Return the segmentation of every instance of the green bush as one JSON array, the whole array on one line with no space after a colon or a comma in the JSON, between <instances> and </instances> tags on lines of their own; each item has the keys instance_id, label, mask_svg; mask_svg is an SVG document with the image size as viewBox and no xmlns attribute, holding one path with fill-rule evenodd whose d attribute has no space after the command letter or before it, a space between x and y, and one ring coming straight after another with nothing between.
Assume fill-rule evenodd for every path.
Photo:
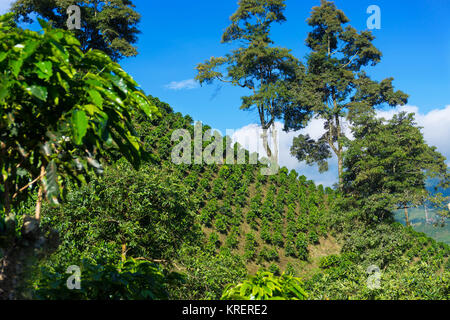
<instances>
[{"instance_id":1,"label":"green bush","mask_svg":"<svg viewBox=\"0 0 450 320\"><path fill-rule=\"evenodd\" d=\"M145 261L141 261L130 259L116 265L91 262L87 260L83 260L80 266L81 275L80 289L69 289L67 285L68 279L70 275L63 269L42 268L38 280L34 283L35 291L33 292L34 298L46 300L142 300L146 299L153 300L169 299L168 290L169 285L176 283L181 283L183 278L180 274L168 273L162 269L159 265Z\"/></svg>"},{"instance_id":2,"label":"green bush","mask_svg":"<svg viewBox=\"0 0 450 320\"><path fill-rule=\"evenodd\" d=\"M254 276L250 277L242 283L235 286L229 285L224 291L221 299L224 300L303 300L307 299L308 295L301 285L303 285L301 279L293 277L294 276L284 274L278 277L269 272L259 272Z\"/></svg>"}]
</instances>

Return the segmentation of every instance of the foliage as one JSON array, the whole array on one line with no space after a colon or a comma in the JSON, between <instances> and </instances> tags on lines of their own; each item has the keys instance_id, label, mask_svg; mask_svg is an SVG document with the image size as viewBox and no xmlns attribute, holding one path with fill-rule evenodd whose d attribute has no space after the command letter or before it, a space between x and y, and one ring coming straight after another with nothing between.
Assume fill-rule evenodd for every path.
<instances>
[{"instance_id":1,"label":"foliage","mask_svg":"<svg viewBox=\"0 0 450 320\"><path fill-rule=\"evenodd\" d=\"M245 251L244 255L245 259L249 261L254 259L256 255L256 250L257 244L254 233L249 233L246 235L245 242Z\"/></svg>"},{"instance_id":2,"label":"foliage","mask_svg":"<svg viewBox=\"0 0 450 320\"><path fill-rule=\"evenodd\" d=\"M178 256L178 251L184 242L193 245L201 242L200 233L194 222L195 218L191 208L192 204L188 192L173 175L151 166L145 165L138 171L134 170L123 160L107 168L103 176L80 188L70 192L65 203L58 207L45 206L42 227L50 233L56 231L59 235L59 247L50 257L42 262L49 266L77 264L83 258L92 258L101 257L108 262L115 262L124 255L134 257L172 261Z\"/></svg>"},{"instance_id":3,"label":"foliage","mask_svg":"<svg viewBox=\"0 0 450 320\"><path fill-rule=\"evenodd\" d=\"M396 209L421 205L431 196L426 187L426 179L439 177L444 184L449 182L448 168L445 162L445 158L433 147L428 146L425 142L419 127L415 123L413 114L400 113L388 121L371 117L364 117L351 128L356 139L347 143L348 149L345 154L344 190L350 202L358 208L369 219L384 218Z\"/></svg>"},{"instance_id":4,"label":"foliage","mask_svg":"<svg viewBox=\"0 0 450 320\"><path fill-rule=\"evenodd\" d=\"M69 6L74 4L80 7L81 13L81 30L73 30L74 34L80 42L82 51L86 52L92 49L102 50L115 61L124 57L137 56L137 49L133 44L137 42L137 34L140 33L137 27L141 17L134 9L135 7L131 0L115 0L111 1L91 0L76 1L68 0L16 0L12 6L12 10L15 14L16 20L30 23L34 20L30 17L35 14L39 17L51 22L55 28L65 29L68 16L66 11Z\"/></svg>"},{"instance_id":5,"label":"foliage","mask_svg":"<svg viewBox=\"0 0 450 320\"><path fill-rule=\"evenodd\" d=\"M297 104L293 94L294 88L298 86L301 80L304 68L300 62L286 48L274 47L269 35L271 26L275 23L283 23L286 19L283 13L285 6L284 0L259 0L255 1L245 0L240 0L238 9L230 18L231 24L225 31L222 37L222 43L240 43L239 47L224 57L214 57L197 66L198 74L196 78L201 84L216 81L230 83L234 86L245 88L251 91L252 95L242 97L241 109L246 110L257 109L263 133L263 143L267 156L272 157L272 152L269 147L267 134L267 130L272 127L276 119L284 119L285 129L301 128L309 112ZM222 71L226 66L226 74Z\"/></svg>"},{"instance_id":6,"label":"foliage","mask_svg":"<svg viewBox=\"0 0 450 320\"><path fill-rule=\"evenodd\" d=\"M311 15L307 20L308 24L312 29L309 33L305 43L309 49L306 74L301 86L297 94L301 104L312 111L313 115L324 120L325 134L316 141L308 135L301 135L295 139L291 151L292 155L310 165L318 162L320 173L328 170L327 160L332 157L332 152L338 157L339 183L342 188L343 160L343 139L345 135L343 129L343 120L351 121L362 113L371 112L376 106L387 104L391 106L404 105L407 101L408 96L400 91L395 91L392 84L393 78L388 78L378 82L370 79L365 71L365 67L377 65L381 60L382 53L372 44L375 38L370 31L363 31L359 32L351 26L344 26L350 21L343 11L338 9L334 3L327 0L321 0L321 5L313 7Z\"/></svg>"},{"instance_id":7,"label":"foliage","mask_svg":"<svg viewBox=\"0 0 450 320\"><path fill-rule=\"evenodd\" d=\"M115 264L103 264L92 262L88 260L83 260L81 266L80 289L68 289L67 283L70 275L64 272L67 270L61 269L43 268L41 271L42 275L35 284L34 298L44 300L164 300L168 299L168 286L172 283L180 282L182 278L180 274L168 273L158 265L147 261L143 261L131 259Z\"/></svg>"},{"instance_id":8,"label":"foliage","mask_svg":"<svg viewBox=\"0 0 450 320\"><path fill-rule=\"evenodd\" d=\"M28 288L36 298L99 299L318 299L449 299L449 247L401 225L389 217L382 219L361 219L367 213L340 192L316 184L305 177L281 167L277 175L268 177L261 174L259 165L174 165L169 157L174 145L171 136L175 129L186 129L193 135L193 118L176 113L166 104L151 96L145 99L161 111L162 117L147 118L129 110L129 117L136 132L129 131L140 141L139 152L153 155L152 160L144 158L139 170L134 170L122 153L108 149L99 151L107 161L93 172L83 172L88 183L79 188L69 181L65 183L66 201L60 206L43 205L43 246L36 249L36 262L30 280L37 286ZM229 41L233 36L264 40L264 33L277 19L282 20L283 0L249 1L242 0L228 33ZM389 89L389 83L381 82L383 93L378 85L365 86L369 93L357 86L348 92L348 99L362 94L353 100L365 103L351 106L338 116L348 119L354 110L353 124L363 119L362 114L371 114L364 99L380 95L402 98ZM343 79L334 79L337 75L311 69L307 78L331 81L326 88L348 84L351 77L362 80L351 70L361 57L357 55L342 69ZM319 28L310 37L310 46L315 48L308 69L326 62L335 66L336 52L330 59L319 56L326 31ZM70 291L65 287L66 270L69 265L82 265L82 291ZM323 18L336 22L334 15L339 14L329 2L323 1L320 9L313 10L316 25ZM25 219L18 214L28 214L37 197L36 188L28 190L31 197L15 206L17 221ZM381 273L381 288L373 290L368 287L368 267L378 266ZM364 54L376 60L369 34L359 33L353 37L369 51ZM261 43L251 42L263 57L272 50L272 43ZM397 157L398 163L404 163L404 154L396 154L393 147L391 157ZM331 34L332 38L341 35L351 35L351 29ZM87 138L93 129L82 138L82 144L96 144ZM429 164L440 157L431 152L432 157L423 159ZM373 162L366 161L351 169L356 171ZM84 85L80 84L78 100L89 99L82 95ZM112 91L121 95L114 82L108 82ZM256 23L254 19L266 19L267 26ZM175 282L170 272L182 272ZM88 73L80 66L80 80ZM244 43L243 53L254 54ZM298 103L302 92L289 103ZM419 141L405 139L405 146ZM251 32L252 26L261 31L259 35ZM11 21L2 26L14 28ZM246 69L249 61L240 61ZM300 274L305 282L293 277ZM8 75L12 72L10 67L3 73ZM241 79L250 85L251 78ZM383 180L393 185L398 181ZM69 131L68 139L76 139ZM331 29L339 26L331 22ZM282 100L276 106L283 108Z\"/></svg>"},{"instance_id":9,"label":"foliage","mask_svg":"<svg viewBox=\"0 0 450 320\"><path fill-rule=\"evenodd\" d=\"M303 300L307 299L308 295L303 288L301 279L285 274L278 277L269 272L258 272L255 276L251 276L245 281L235 286L231 285L226 288L222 296L221 300Z\"/></svg>"},{"instance_id":10,"label":"foliage","mask_svg":"<svg viewBox=\"0 0 450 320\"><path fill-rule=\"evenodd\" d=\"M247 275L246 267L242 258L238 254L233 254L228 250L220 250L218 254L206 252L198 247L183 247L180 252L180 258L179 262L183 268L186 275L184 284L171 288L170 294L172 299L214 299L216 300L220 298L224 287L230 283L237 282L244 280Z\"/></svg>"},{"instance_id":11,"label":"foliage","mask_svg":"<svg viewBox=\"0 0 450 320\"><path fill-rule=\"evenodd\" d=\"M70 32L53 28L41 19L43 34L15 27L11 20L11 14L0 16L0 71L0 165L1 195L0 208L6 215L33 192L37 184L41 186L46 197L56 203L64 190L64 182L70 180L80 183L89 178L88 171L102 172L101 158L110 158L119 152L137 167L145 154L132 124L132 116L141 113L147 116L157 113L156 107L152 105L138 88L136 82L116 63L101 51L93 50L83 53L79 48L79 42Z\"/></svg>"}]
</instances>

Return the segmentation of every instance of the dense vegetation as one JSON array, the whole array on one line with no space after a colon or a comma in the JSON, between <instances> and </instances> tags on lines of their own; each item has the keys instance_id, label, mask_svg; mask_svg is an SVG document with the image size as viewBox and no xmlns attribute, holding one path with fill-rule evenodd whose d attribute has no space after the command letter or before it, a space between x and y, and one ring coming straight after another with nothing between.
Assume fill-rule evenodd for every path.
<instances>
[{"instance_id":1,"label":"dense vegetation","mask_svg":"<svg viewBox=\"0 0 450 320\"><path fill-rule=\"evenodd\" d=\"M0 298L65 299L450 299L450 247L393 220L395 209L420 205L428 201L441 208L443 199L440 195L431 198L426 186L426 177L439 177L439 188L447 190L449 178L445 160L434 148L426 145L412 115L401 114L388 122L374 118L374 107L379 104L397 105L406 102L406 95L393 89L390 79L378 83L369 79L360 68L378 62L381 54L371 43L372 34L341 27L349 19L330 2L322 0L308 21L313 28L307 43L312 52L306 68L284 48L273 47L269 36L270 24L285 21L283 0L241 0L230 27L224 34L224 42L245 39L248 45L219 60L212 60L198 67L200 81L222 80L223 75L214 68L228 64L227 82L253 90L254 96L243 97L243 109L258 108L265 132L278 119L284 119L286 129L301 128L313 113L325 119L327 134L317 142L302 135L294 141L293 154L309 163L318 162L324 171L331 147L339 158L339 189L324 188L294 171L282 167L275 175L264 175L261 170L266 165L229 163L197 164L174 164L171 153L179 142L172 133L183 128L193 137L195 125L190 116L174 112L170 106L154 97L144 95L136 83L114 60L133 54L132 47L109 47L109 55L92 48L105 46L111 39L81 43L71 32L53 28L49 22L39 20L44 32L39 33L17 28L11 14L0 17L0 170ZM208 126L203 126L203 148L221 144L224 155L229 151L251 158L249 152L221 137L210 136ZM36 11L35 1L17 1L16 18ZM342 135L340 123L343 118L351 121L351 129L358 139L351 141ZM130 9L131 1L119 1L118 15ZM95 34L101 29L93 19L85 28ZM339 41L346 43L339 59L333 56ZM133 15L130 38L127 46L134 42L134 25L139 16ZM98 12L86 5L86 13Z\"/></svg>"},{"instance_id":2,"label":"dense vegetation","mask_svg":"<svg viewBox=\"0 0 450 320\"><path fill-rule=\"evenodd\" d=\"M226 286L245 281L247 275L253 275L260 271L268 271L275 275L287 274L301 278L309 299L445 299L449 297L449 246L441 243L389 219L375 223L366 222L358 211L344 210L340 193L314 184L306 178L284 168L275 176L261 176L258 166L244 165L179 166L170 163L171 137L172 131L182 127L193 131L192 118L171 111L167 105L152 99L164 112L160 119L137 124L139 133L156 160L146 163L137 172L121 158L105 169L104 175L79 189L74 187L68 194L66 203L60 206L44 206L42 226L49 235L60 235L52 241L58 244L56 250L45 255L34 272L33 283L39 288L35 297L69 297L65 285L65 269L70 265L84 266L87 261L98 268L118 268L128 257L160 264L162 273L166 278L162 283L169 299L220 299ZM372 264L381 269L381 288L373 290L366 285L371 274L366 272ZM83 292L77 298L106 297L94 290L88 295ZM65 292L48 290L53 284ZM93 281L86 279L86 286L94 286ZM232 298L232 290L224 296ZM97 287L103 286L99 280Z\"/></svg>"}]
</instances>

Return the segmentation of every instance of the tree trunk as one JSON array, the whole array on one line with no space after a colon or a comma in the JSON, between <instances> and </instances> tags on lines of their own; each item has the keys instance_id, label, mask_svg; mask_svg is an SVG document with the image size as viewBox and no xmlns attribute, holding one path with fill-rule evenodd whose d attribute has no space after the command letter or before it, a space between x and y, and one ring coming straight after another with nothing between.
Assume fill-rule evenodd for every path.
<instances>
[{"instance_id":1,"label":"tree trunk","mask_svg":"<svg viewBox=\"0 0 450 320\"><path fill-rule=\"evenodd\" d=\"M43 194L42 186L40 186L38 191L38 195L37 200L35 212L35 219L38 221L40 221L41 211L42 202Z\"/></svg>"},{"instance_id":2,"label":"tree trunk","mask_svg":"<svg viewBox=\"0 0 450 320\"><path fill-rule=\"evenodd\" d=\"M406 207L403 209L405 210L405 214L406 226L410 226L408 211L408 208Z\"/></svg>"},{"instance_id":3,"label":"tree trunk","mask_svg":"<svg viewBox=\"0 0 450 320\"><path fill-rule=\"evenodd\" d=\"M337 140L338 148L337 146L338 168L339 184L339 188L342 192L343 188L343 154L341 138L341 126L340 122L339 115L335 115L336 122Z\"/></svg>"},{"instance_id":4,"label":"tree trunk","mask_svg":"<svg viewBox=\"0 0 450 320\"><path fill-rule=\"evenodd\" d=\"M0 183L4 185L4 204L5 216L9 216L9 215L11 211L11 203L9 185L8 177L7 175L5 180L3 177L3 175L0 171ZM0 142L0 146L2 155L5 159L6 157L6 145L4 142Z\"/></svg>"},{"instance_id":5,"label":"tree trunk","mask_svg":"<svg viewBox=\"0 0 450 320\"><path fill-rule=\"evenodd\" d=\"M338 159L338 168L339 184L339 188L342 192L343 188L343 162L342 151L341 153L337 155Z\"/></svg>"},{"instance_id":6,"label":"tree trunk","mask_svg":"<svg viewBox=\"0 0 450 320\"><path fill-rule=\"evenodd\" d=\"M38 191L38 195L35 212L35 218L39 223L41 215L41 210L43 198L43 191L42 180L45 173L45 169L43 165L41 168L41 175L42 177L40 182L40 186Z\"/></svg>"},{"instance_id":7,"label":"tree trunk","mask_svg":"<svg viewBox=\"0 0 450 320\"><path fill-rule=\"evenodd\" d=\"M125 262L126 260L127 247L126 243L123 243L122 245L122 249L121 256L122 262Z\"/></svg>"},{"instance_id":8,"label":"tree trunk","mask_svg":"<svg viewBox=\"0 0 450 320\"><path fill-rule=\"evenodd\" d=\"M278 165L278 145L277 136L277 132L274 125L273 127L272 134L273 150L271 160Z\"/></svg>"},{"instance_id":9,"label":"tree trunk","mask_svg":"<svg viewBox=\"0 0 450 320\"><path fill-rule=\"evenodd\" d=\"M4 204L5 216L9 216L9 215L11 212L11 200L10 198L9 183L7 178L4 182L3 180L2 182L4 185Z\"/></svg>"},{"instance_id":10,"label":"tree trunk","mask_svg":"<svg viewBox=\"0 0 450 320\"><path fill-rule=\"evenodd\" d=\"M270 134L270 139L272 140L273 144L273 151L270 149L269 144L268 129L263 129L263 133L261 136L263 141L263 145L265 150L267 154L269 163L267 168L263 168L261 172L264 175L273 175L277 173L279 169L278 158L278 147L277 134L274 126L274 128Z\"/></svg>"},{"instance_id":11,"label":"tree trunk","mask_svg":"<svg viewBox=\"0 0 450 320\"><path fill-rule=\"evenodd\" d=\"M268 129L263 128L263 132L261 136L263 141L263 146L266 152L268 158L271 158L272 156L272 152L269 146L268 139Z\"/></svg>"}]
</instances>

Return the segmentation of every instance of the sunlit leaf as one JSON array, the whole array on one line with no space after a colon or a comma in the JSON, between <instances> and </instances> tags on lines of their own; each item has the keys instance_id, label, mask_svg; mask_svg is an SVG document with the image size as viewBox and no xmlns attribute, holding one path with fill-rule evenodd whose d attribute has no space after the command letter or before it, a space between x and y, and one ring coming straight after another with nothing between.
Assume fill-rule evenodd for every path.
<instances>
[{"instance_id":1,"label":"sunlit leaf","mask_svg":"<svg viewBox=\"0 0 450 320\"><path fill-rule=\"evenodd\" d=\"M26 91L30 93L33 96L43 101L46 101L47 99L48 93L47 88L42 86L33 85L31 86L26 88Z\"/></svg>"},{"instance_id":2,"label":"sunlit leaf","mask_svg":"<svg viewBox=\"0 0 450 320\"><path fill-rule=\"evenodd\" d=\"M103 105L103 99L101 95L98 91L94 90L88 90L88 93L95 105L96 105L101 108Z\"/></svg>"},{"instance_id":3,"label":"sunlit leaf","mask_svg":"<svg viewBox=\"0 0 450 320\"><path fill-rule=\"evenodd\" d=\"M76 144L81 144L82 142L83 137L86 135L88 126L88 119L85 112L82 110L75 110L72 114L72 124L75 141Z\"/></svg>"}]
</instances>

